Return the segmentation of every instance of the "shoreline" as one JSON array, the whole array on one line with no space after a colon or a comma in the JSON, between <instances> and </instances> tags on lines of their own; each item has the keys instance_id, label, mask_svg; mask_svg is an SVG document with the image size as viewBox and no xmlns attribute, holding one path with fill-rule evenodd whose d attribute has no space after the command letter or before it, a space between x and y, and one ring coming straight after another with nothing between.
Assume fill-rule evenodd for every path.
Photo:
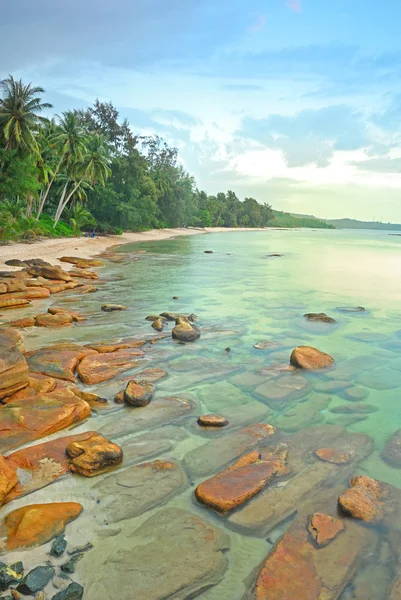
<instances>
[{"instance_id":1,"label":"shoreline","mask_svg":"<svg viewBox=\"0 0 401 600\"><path fill-rule=\"evenodd\" d=\"M74 255L84 258L92 258L113 247L127 244L144 242L161 241L180 236L188 236L209 233L218 233L240 231L266 231L262 228L208 228L200 229L175 228L173 229L158 229L142 232L127 232L120 236L114 235L92 238L78 237L68 238L46 239L31 243L21 242L12 243L0 247L0 269L13 271L14 267L6 265L5 261L10 259L39 258L52 264L65 267L65 263L61 263L58 258L64 255Z\"/></svg>"}]
</instances>

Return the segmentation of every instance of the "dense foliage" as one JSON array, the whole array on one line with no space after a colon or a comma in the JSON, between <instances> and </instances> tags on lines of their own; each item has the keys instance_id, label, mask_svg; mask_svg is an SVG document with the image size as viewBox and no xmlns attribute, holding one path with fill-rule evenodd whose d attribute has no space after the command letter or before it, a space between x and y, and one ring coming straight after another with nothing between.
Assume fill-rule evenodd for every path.
<instances>
[{"instance_id":1,"label":"dense foliage","mask_svg":"<svg viewBox=\"0 0 401 600\"><path fill-rule=\"evenodd\" d=\"M302 228L325 229L335 229L334 225L330 223L312 216L296 215L279 211L273 211L273 217L268 226L274 227L291 228Z\"/></svg>"},{"instance_id":2,"label":"dense foliage","mask_svg":"<svg viewBox=\"0 0 401 600\"><path fill-rule=\"evenodd\" d=\"M144 137L134 135L127 120L121 121L117 110L112 104L98 101L88 109L67 111L53 119L46 119L42 113L52 105L42 101L43 88L17 81L11 75L0 83L0 239L4 240L41 235L77 235L82 228L96 227L98 232L119 232L129 230L185 226L264 227L270 224L277 224L270 206L247 197L243 202L231 191L213 196L198 190L194 178L184 170L178 159L178 150L167 145L159 136ZM281 222L281 226L292 226Z\"/></svg>"}]
</instances>

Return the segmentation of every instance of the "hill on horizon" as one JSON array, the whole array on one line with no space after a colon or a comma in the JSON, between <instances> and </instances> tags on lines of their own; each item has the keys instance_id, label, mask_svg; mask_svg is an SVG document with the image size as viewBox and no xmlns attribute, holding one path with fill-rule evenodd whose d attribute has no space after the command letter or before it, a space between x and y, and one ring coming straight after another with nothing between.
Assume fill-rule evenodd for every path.
<instances>
[{"instance_id":1,"label":"hill on horizon","mask_svg":"<svg viewBox=\"0 0 401 600\"><path fill-rule=\"evenodd\" d=\"M401 231L401 224L387 223L380 222L374 221L361 221L353 219L347 218L342 219L324 219L328 224L332 224L335 228L344 229L361 229L384 230L392 230Z\"/></svg>"}]
</instances>

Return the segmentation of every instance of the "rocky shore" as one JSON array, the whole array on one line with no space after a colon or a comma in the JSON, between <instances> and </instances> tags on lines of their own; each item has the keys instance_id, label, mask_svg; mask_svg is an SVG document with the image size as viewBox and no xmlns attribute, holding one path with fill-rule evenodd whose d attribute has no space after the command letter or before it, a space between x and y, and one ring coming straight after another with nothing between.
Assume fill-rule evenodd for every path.
<instances>
[{"instance_id":1,"label":"rocky shore","mask_svg":"<svg viewBox=\"0 0 401 600\"><path fill-rule=\"evenodd\" d=\"M363 475L362 462L373 453L374 443L368 435L348 432L344 427L322 423L322 411L328 410L330 390L342 388L354 416L370 412L370 408L347 378L347 364L314 347L302 345L290 349L286 364L273 363L247 379L227 362L196 361L189 376L192 346L214 332L210 325L199 321L196 315L167 312L140 316L149 325L148 334L78 343L68 336L91 316L80 308L80 299L96 292L105 282L101 268L127 259L111 250L94 259L80 256L59 256L59 266L40 259L9 259L8 270L0 273L0 583L0 598L17 599L27 596L41 600L120 599L152 600L193 598L219 584L230 572L231 534L266 541L265 556L257 568L246 574L243 598L259 600L368 599L369 580L376 590L379 570L380 592L392 600L400 600L401 579L399 541L401 530L401 492L397 488ZM165 377L187 372L185 385L214 380L213 386L201 388L200 402L181 388L175 396L160 396L156 390ZM26 350L24 331L64 331L67 339ZM189 355L162 368L151 363L172 345L182 345ZM382 452L382 460L399 468L399 431L394 434ZM54 491L59 483L79 478L79 487L71 487L62 502ZM126 309L126 305L102 304L103 317ZM318 312L305 318L333 326L334 320ZM43 489L47 502L29 503L29 494ZM255 352L270 352L276 348L268 341L255 343ZM51 299L47 312L36 312L35 304ZM167 458L164 454L180 443L185 450ZM78 529L87 540L80 546L73 545ZM256 400L251 403L240 387L246 384ZM185 449L185 442L194 431L198 442ZM188 491L192 498L192 507L179 501ZM115 386L112 394L103 395L107 384ZM230 377L230 383L217 381L223 375ZM132 519L144 517L132 526ZM281 412L272 418L278 405Z\"/></svg>"}]
</instances>

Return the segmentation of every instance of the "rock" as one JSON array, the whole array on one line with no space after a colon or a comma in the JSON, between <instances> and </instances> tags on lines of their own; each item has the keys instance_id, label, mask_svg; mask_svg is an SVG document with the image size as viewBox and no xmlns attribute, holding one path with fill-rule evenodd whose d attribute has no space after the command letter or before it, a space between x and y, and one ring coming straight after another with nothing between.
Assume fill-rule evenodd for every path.
<instances>
[{"instance_id":1,"label":"rock","mask_svg":"<svg viewBox=\"0 0 401 600\"><path fill-rule=\"evenodd\" d=\"M167 372L162 369L158 368L148 368L135 374L136 380L142 380L148 382L154 382L167 376Z\"/></svg>"},{"instance_id":2,"label":"rock","mask_svg":"<svg viewBox=\"0 0 401 600\"><path fill-rule=\"evenodd\" d=\"M274 450L261 452L255 450L242 457L231 466L225 469L213 477L200 484L195 491L196 498L201 503L218 512L225 513L239 507L254 496L275 478L286 472L286 464L287 452L286 447L282 446Z\"/></svg>"},{"instance_id":3,"label":"rock","mask_svg":"<svg viewBox=\"0 0 401 600\"><path fill-rule=\"evenodd\" d=\"M88 279L95 280L99 278L99 275L95 272L82 268L80 269L70 269L69 274L73 277Z\"/></svg>"},{"instance_id":4,"label":"rock","mask_svg":"<svg viewBox=\"0 0 401 600\"><path fill-rule=\"evenodd\" d=\"M162 318L157 318L159 319L155 319L152 323L152 327L157 331L162 331L164 326L165 322Z\"/></svg>"},{"instance_id":5,"label":"rock","mask_svg":"<svg viewBox=\"0 0 401 600\"><path fill-rule=\"evenodd\" d=\"M18 472L20 481L15 485L5 498L5 502L9 502L48 485L69 472L70 466L70 462L66 454L66 449L71 442L76 442L88 439L97 433L92 431L79 434L58 438L58 439L19 450L9 455L5 460L8 466Z\"/></svg>"},{"instance_id":6,"label":"rock","mask_svg":"<svg viewBox=\"0 0 401 600\"><path fill-rule=\"evenodd\" d=\"M57 294L63 292L67 290L78 288L82 285L81 283L74 281L70 281L72 282L67 282L55 284L48 283L43 286L44 287L45 287L49 290L50 294Z\"/></svg>"},{"instance_id":7,"label":"rock","mask_svg":"<svg viewBox=\"0 0 401 600\"><path fill-rule=\"evenodd\" d=\"M146 322L147 321L152 322L159 320L161 318L160 315L149 315L145 317ZM168 319L163 319L166 320ZM173 318L172 320L174 320Z\"/></svg>"},{"instance_id":8,"label":"rock","mask_svg":"<svg viewBox=\"0 0 401 600\"><path fill-rule=\"evenodd\" d=\"M78 257L64 256L58 259L60 262L64 262L76 265L83 265L82 269L83 268L96 267L100 267L105 265L104 261L100 259L90 259Z\"/></svg>"},{"instance_id":9,"label":"rock","mask_svg":"<svg viewBox=\"0 0 401 600\"><path fill-rule=\"evenodd\" d=\"M35 318L33 317L25 317L20 319L7 323L8 327L13 327L21 328L32 327L36 325Z\"/></svg>"},{"instance_id":10,"label":"rock","mask_svg":"<svg viewBox=\"0 0 401 600\"><path fill-rule=\"evenodd\" d=\"M124 401L133 406L146 406L151 401L153 394L155 390L155 386L148 381L140 380L136 379L132 380L128 383L124 393Z\"/></svg>"},{"instance_id":11,"label":"rock","mask_svg":"<svg viewBox=\"0 0 401 600\"><path fill-rule=\"evenodd\" d=\"M46 279L55 280L61 280L67 282L73 281L72 280L71 276L59 266L43 265L35 265L37 266L32 266L27 269L27 273L32 276L37 277L42 277Z\"/></svg>"},{"instance_id":12,"label":"rock","mask_svg":"<svg viewBox=\"0 0 401 600\"><path fill-rule=\"evenodd\" d=\"M390 368L377 368L365 372L359 375L356 379L357 383L376 390L385 390L397 388L401 386L401 373Z\"/></svg>"},{"instance_id":13,"label":"rock","mask_svg":"<svg viewBox=\"0 0 401 600\"><path fill-rule=\"evenodd\" d=\"M55 572L54 567L50 566L40 566L31 570L22 580L18 585L17 590L24 595L33 595L37 592L43 590L52 578Z\"/></svg>"},{"instance_id":14,"label":"rock","mask_svg":"<svg viewBox=\"0 0 401 600\"><path fill-rule=\"evenodd\" d=\"M325 381L317 380L313 382L313 386L315 390L320 392L327 393L337 393L345 389L350 387L352 384L350 381L334 380Z\"/></svg>"},{"instance_id":15,"label":"rock","mask_svg":"<svg viewBox=\"0 0 401 600\"><path fill-rule=\"evenodd\" d=\"M67 524L78 517L82 510L82 505L72 502L62 502L45 504L29 505L13 511L6 516L0 524L0 538L5 538L2 541L6 550L11 550L31 548L46 543L64 531Z\"/></svg>"},{"instance_id":16,"label":"rock","mask_svg":"<svg viewBox=\"0 0 401 600\"><path fill-rule=\"evenodd\" d=\"M126 306L115 304L106 304L101 307L101 310L105 312L110 312L119 311L128 310L128 307Z\"/></svg>"},{"instance_id":17,"label":"rock","mask_svg":"<svg viewBox=\"0 0 401 600\"><path fill-rule=\"evenodd\" d=\"M74 322L81 322L86 320L87 319L78 313L78 312L61 307L56 306L52 306L48 308L48 313L52 314L53 315L62 314L66 314L70 316Z\"/></svg>"},{"instance_id":18,"label":"rock","mask_svg":"<svg viewBox=\"0 0 401 600\"><path fill-rule=\"evenodd\" d=\"M5 261L4 261L6 265L10 266L19 267L24 267L28 266L27 263L21 260L17 259L9 259Z\"/></svg>"},{"instance_id":19,"label":"rock","mask_svg":"<svg viewBox=\"0 0 401 600\"><path fill-rule=\"evenodd\" d=\"M151 462L143 463L129 468L107 477L95 485L93 489L101 494L102 500L102 512L107 518L108 522L113 523L132 518L154 507L165 503L180 491L186 488L188 484L185 474L178 464L169 460L156 460Z\"/></svg>"},{"instance_id":20,"label":"rock","mask_svg":"<svg viewBox=\"0 0 401 600\"><path fill-rule=\"evenodd\" d=\"M120 390L115 396L114 398L114 402L117 404L124 404L125 400L125 390Z\"/></svg>"},{"instance_id":21,"label":"rock","mask_svg":"<svg viewBox=\"0 0 401 600\"><path fill-rule=\"evenodd\" d=\"M207 415L202 415L198 417L197 422L200 426L205 427L217 427L219 428L228 425L228 420L224 417L219 415L209 414L205 414Z\"/></svg>"},{"instance_id":22,"label":"rock","mask_svg":"<svg viewBox=\"0 0 401 600\"><path fill-rule=\"evenodd\" d=\"M30 301L26 299L11 299L3 300L2 297L4 294L0 297L0 309L4 310L8 309L21 308L25 307L30 304Z\"/></svg>"},{"instance_id":23,"label":"rock","mask_svg":"<svg viewBox=\"0 0 401 600\"><path fill-rule=\"evenodd\" d=\"M0 455L0 507L1 507L6 497L13 488L17 485L18 481L16 470Z\"/></svg>"},{"instance_id":24,"label":"rock","mask_svg":"<svg viewBox=\"0 0 401 600\"><path fill-rule=\"evenodd\" d=\"M207 251L204 251L204 253L209 254L213 254L213 251L209 250L205 250Z\"/></svg>"},{"instance_id":25,"label":"rock","mask_svg":"<svg viewBox=\"0 0 401 600\"><path fill-rule=\"evenodd\" d=\"M255 392L261 399L265 400L267 404L273 408L286 402L300 398L301 398L310 390L310 385L308 381L303 375L290 373L285 373L282 375L274 376L269 378L262 384L257 387Z\"/></svg>"},{"instance_id":26,"label":"rock","mask_svg":"<svg viewBox=\"0 0 401 600\"><path fill-rule=\"evenodd\" d=\"M172 331L172 338L180 341L187 342L194 341L200 337L200 332L198 328L191 324L188 320L184 320L183 318L179 317L176 321L176 325Z\"/></svg>"},{"instance_id":27,"label":"rock","mask_svg":"<svg viewBox=\"0 0 401 600\"><path fill-rule=\"evenodd\" d=\"M255 349L266 350L271 350L275 349L279 347L279 343L267 340L266 341L262 341L257 343L253 346Z\"/></svg>"},{"instance_id":28,"label":"rock","mask_svg":"<svg viewBox=\"0 0 401 600\"><path fill-rule=\"evenodd\" d=\"M345 399L349 401L354 401L358 402L358 401L366 399L369 395L369 391L367 389L355 386L346 389L342 391L339 395Z\"/></svg>"},{"instance_id":29,"label":"rock","mask_svg":"<svg viewBox=\"0 0 401 600\"><path fill-rule=\"evenodd\" d=\"M308 370L316 370L328 368L334 364L335 360L329 354L322 352L315 348L310 346L300 346L293 350L290 359L290 364L297 368Z\"/></svg>"},{"instance_id":30,"label":"rock","mask_svg":"<svg viewBox=\"0 0 401 600\"><path fill-rule=\"evenodd\" d=\"M351 478L350 483L351 487L341 494L338 499L338 503L340 508L345 514L357 519L372 523L376 523L382 520L385 515L385 510L384 501L389 495L389 491L387 486L376 480L366 476L357 476Z\"/></svg>"},{"instance_id":31,"label":"rock","mask_svg":"<svg viewBox=\"0 0 401 600\"><path fill-rule=\"evenodd\" d=\"M356 306L358 307L337 307L337 311L338 310L342 312L356 313L365 312L366 310L365 308L361 306Z\"/></svg>"},{"instance_id":32,"label":"rock","mask_svg":"<svg viewBox=\"0 0 401 600\"><path fill-rule=\"evenodd\" d=\"M0 330L0 400L27 386L29 382L28 377L28 366L25 358L21 352L21 349L24 350L23 339L20 333L10 328L5 328Z\"/></svg>"},{"instance_id":33,"label":"rock","mask_svg":"<svg viewBox=\"0 0 401 600\"><path fill-rule=\"evenodd\" d=\"M116 444L98 434L95 434L87 439L79 441L71 441L66 448L66 453L70 460L70 471L78 473L87 477L92 477L110 471L122 463L123 457L123 453L120 447Z\"/></svg>"},{"instance_id":34,"label":"rock","mask_svg":"<svg viewBox=\"0 0 401 600\"><path fill-rule=\"evenodd\" d=\"M73 393L87 402L93 410L107 408L109 407L109 403L107 399L101 397L96 394L84 391L75 386L72 389Z\"/></svg>"},{"instance_id":35,"label":"rock","mask_svg":"<svg viewBox=\"0 0 401 600\"><path fill-rule=\"evenodd\" d=\"M135 589L135 600L153 600L195 598L204 590L208 590L222 579L228 567L228 562L224 552L229 546L229 539L226 534L190 513L178 508L170 508L159 512L151 517L131 534L127 548L111 551L113 540L109 542L110 551L98 558L89 588L89 597L99 600L107 600L113 597L117 588L120 598L130 598ZM101 579L95 576L95 572L104 574Z\"/></svg>"},{"instance_id":36,"label":"rock","mask_svg":"<svg viewBox=\"0 0 401 600\"><path fill-rule=\"evenodd\" d=\"M329 543L340 533L344 530L344 525L341 520L322 513L316 513L311 516L308 530L318 546L325 546Z\"/></svg>"},{"instance_id":37,"label":"rock","mask_svg":"<svg viewBox=\"0 0 401 600\"><path fill-rule=\"evenodd\" d=\"M65 589L57 593L53 596L52 600L82 600L84 592L84 588L80 584L73 582Z\"/></svg>"},{"instance_id":38,"label":"rock","mask_svg":"<svg viewBox=\"0 0 401 600\"><path fill-rule=\"evenodd\" d=\"M328 406L331 400L330 396L325 394L313 393L279 414L274 421L274 423L277 427L286 431L295 431L305 427L315 425L324 420L324 416L323 412Z\"/></svg>"},{"instance_id":39,"label":"rock","mask_svg":"<svg viewBox=\"0 0 401 600\"><path fill-rule=\"evenodd\" d=\"M275 428L270 425L258 423L241 429L241 430L230 433L221 438L214 439L199 447L192 450L184 456L184 465L192 477L199 477L207 475L219 469L224 467L232 461L239 457L242 453L271 436L275 433Z\"/></svg>"},{"instance_id":40,"label":"rock","mask_svg":"<svg viewBox=\"0 0 401 600\"><path fill-rule=\"evenodd\" d=\"M22 562L18 562L13 564L7 565L3 563L0 563L0 592L7 590L11 585L15 585L19 583L23 576L24 570Z\"/></svg>"},{"instance_id":41,"label":"rock","mask_svg":"<svg viewBox=\"0 0 401 600\"><path fill-rule=\"evenodd\" d=\"M86 356L78 365L77 372L82 382L88 385L96 384L111 379L121 373L138 365L139 363L137 359L143 357L143 352L139 350L121 350L110 353L94 353Z\"/></svg>"},{"instance_id":42,"label":"rock","mask_svg":"<svg viewBox=\"0 0 401 600\"><path fill-rule=\"evenodd\" d=\"M66 313L62 313L54 314L44 313L35 317L35 324L40 327L63 327L68 326L72 324L73 320L72 316Z\"/></svg>"},{"instance_id":43,"label":"rock","mask_svg":"<svg viewBox=\"0 0 401 600\"><path fill-rule=\"evenodd\" d=\"M350 462L352 458L349 452L340 451L334 448L320 448L315 451L315 454L320 460L334 464L345 464Z\"/></svg>"},{"instance_id":44,"label":"rock","mask_svg":"<svg viewBox=\"0 0 401 600\"><path fill-rule=\"evenodd\" d=\"M101 342L86 344L85 347L86 348L94 350L99 353L110 353L114 352L118 350L125 350L142 347L146 344L145 340L131 340L123 340L119 342L115 343L105 342Z\"/></svg>"},{"instance_id":45,"label":"rock","mask_svg":"<svg viewBox=\"0 0 401 600\"><path fill-rule=\"evenodd\" d=\"M91 354L98 354L78 345L60 345L50 346L29 352L26 355L29 368L31 372L37 373L68 381L75 382L75 372L78 365L85 357Z\"/></svg>"},{"instance_id":46,"label":"rock","mask_svg":"<svg viewBox=\"0 0 401 600\"><path fill-rule=\"evenodd\" d=\"M56 557L60 557L64 552L67 546L67 542L64 536L64 534L60 534L54 539L49 553L52 556Z\"/></svg>"},{"instance_id":47,"label":"rock","mask_svg":"<svg viewBox=\"0 0 401 600\"><path fill-rule=\"evenodd\" d=\"M393 435L387 441L383 450L380 455L382 459L393 467L401 468L401 428L400 430L395 431Z\"/></svg>"},{"instance_id":48,"label":"rock","mask_svg":"<svg viewBox=\"0 0 401 600\"><path fill-rule=\"evenodd\" d=\"M71 574L75 573L77 563L84 557L84 553L77 553L65 563L60 566L61 570L65 573Z\"/></svg>"},{"instance_id":49,"label":"rock","mask_svg":"<svg viewBox=\"0 0 401 600\"><path fill-rule=\"evenodd\" d=\"M324 313L306 313L308 314L304 314L304 316L308 321L315 322L327 323L332 324L336 323L336 320L328 316Z\"/></svg>"},{"instance_id":50,"label":"rock","mask_svg":"<svg viewBox=\"0 0 401 600\"><path fill-rule=\"evenodd\" d=\"M73 556L77 554L81 554L86 552L90 550L94 547L92 543L89 542L83 546L73 548L73 549L68 551L69 556Z\"/></svg>"},{"instance_id":51,"label":"rock","mask_svg":"<svg viewBox=\"0 0 401 600\"><path fill-rule=\"evenodd\" d=\"M370 414L378 411L379 409L375 406L367 404L359 403L354 403L350 405L343 405L334 407L329 411L335 414Z\"/></svg>"},{"instance_id":52,"label":"rock","mask_svg":"<svg viewBox=\"0 0 401 600\"><path fill-rule=\"evenodd\" d=\"M81 294L86 294L93 293L98 291L98 289L96 286L92 285L83 285L85 286L81 286L76 289L76 293Z\"/></svg>"},{"instance_id":53,"label":"rock","mask_svg":"<svg viewBox=\"0 0 401 600\"><path fill-rule=\"evenodd\" d=\"M90 406L84 401L76 396L71 390L65 389L55 390L48 394L42 394L20 401L10 402L0 410L0 452L5 452L19 446L56 432L89 417L90 413Z\"/></svg>"}]
</instances>

